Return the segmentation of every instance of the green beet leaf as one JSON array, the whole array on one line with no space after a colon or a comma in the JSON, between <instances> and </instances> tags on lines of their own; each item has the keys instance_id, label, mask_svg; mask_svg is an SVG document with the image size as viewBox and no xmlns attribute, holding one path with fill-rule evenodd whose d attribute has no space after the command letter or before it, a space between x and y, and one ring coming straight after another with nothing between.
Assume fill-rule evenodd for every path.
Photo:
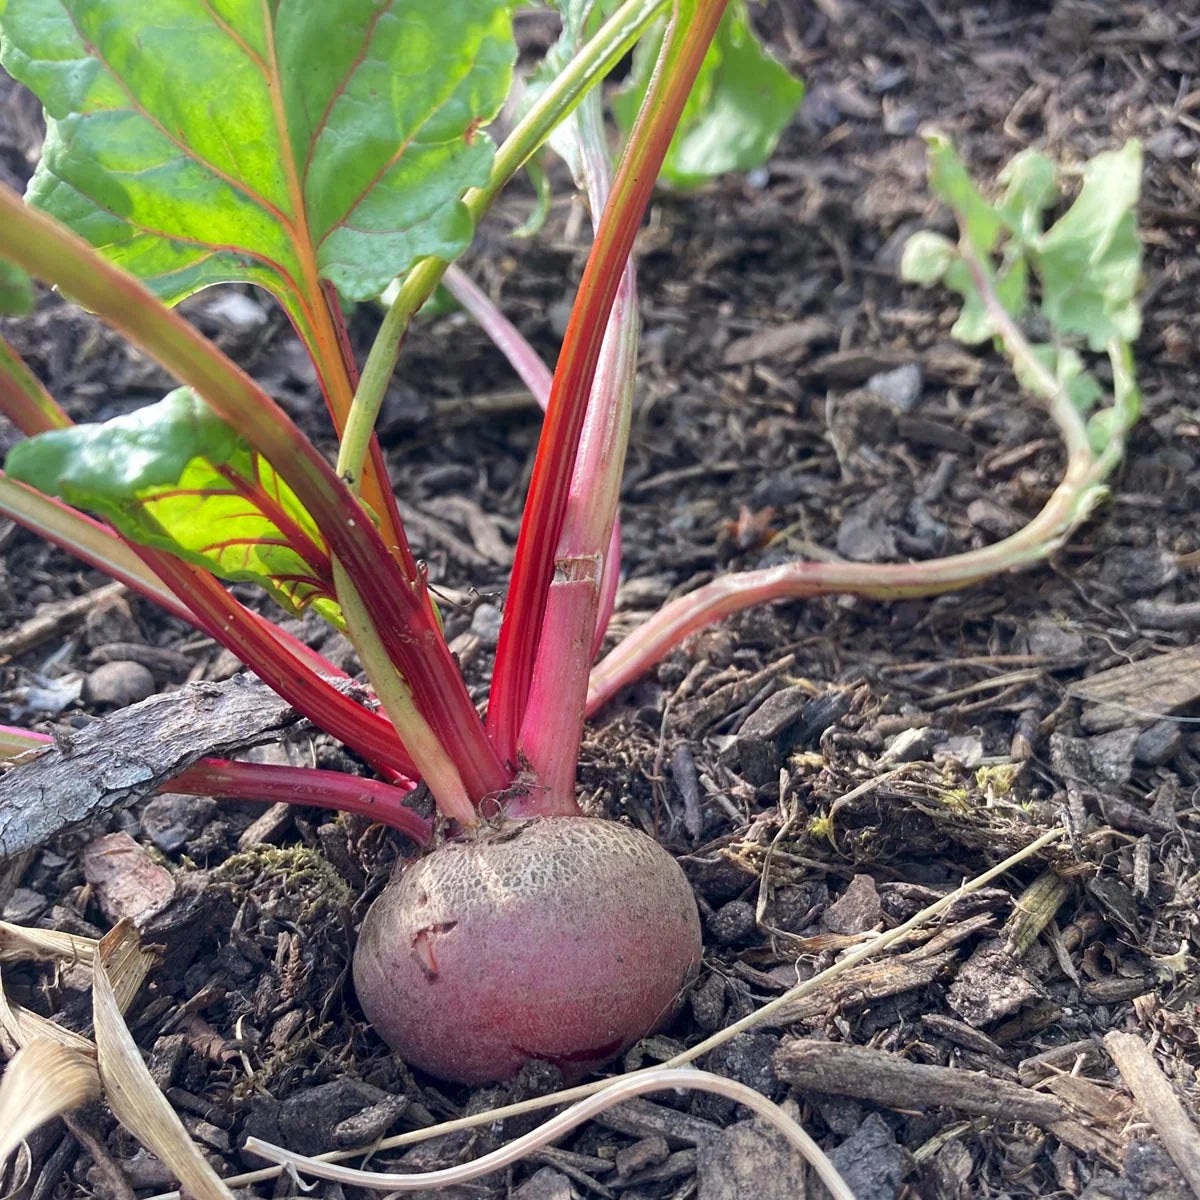
<instances>
[{"instance_id":1,"label":"green beet leaf","mask_svg":"<svg viewBox=\"0 0 1200 1200\"><path fill-rule=\"evenodd\" d=\"M750 26L745 4L737 0L728 7L697 77L662 168L661 179L684 189L726 172L748 170L765 162L804 98L804 85L761 47ZM635 50L629 84L613 99L614 114L625 132L630 130L648 86L661 43L661 29L658 36L645 36Z\"/></svg>"},{"instance_id":2,"label":"green beet leaf","mask_svg":"<svg viewBox=\"0 0 1200 1200\"><path fill-rule=\"evenodd\" d=\"M341 0L336 4L297 0L0 0L0 62L41 97L49 118L44 152L28 192L30 202L65 222L172 303L216 281L250 281L273 291L304 326L304 307L319 301L318 280L330 280L349 300L369 299L422 256L456 257L474 232L461 196L488 179L495 147L479 127L493 119L508 92L515 50L506 0Z\"/></svg>"},{"instance_id":3,"label":"green beet leaf","mask_svg":"<svg viewBox=\"0 0 1200 1200\"><path fill-rule=\"evenodd\" d=\"M27 316L34 309L35 297L31 279L21 268L4 260L0 260L0 316Z\"/></svg>"},{"instance_id":4,"label":"green beet leaf","mask_svg":"<svg viewBox=\"0 0 1200 1200\"><path fill-rule=\"evenodd\" d=\"M1092 350L1102 350L1111 340L1133 342L1140 332L1140 313L1135 298L1141 275L1141 246L1137 231L1135 210L1140 191L1142 156L1140 143L1131 139L1121 150L1099 154L1085 165L1081 190L1068 211L1038 239L1034 252L1037 268L1043 283L1043 313L1055 329L1061 333L1085 336Z\"/></svg>"},{"instance_id":5,"label":"green beet leaf","mask_svg":"<svg viewBox=\"0 0 1200 1200\"><path fill-rule=\"evenodd\" d=\"M130 540L173 553L227 580L257 582L288 610L297 613L310 604L340 628L342 621L334 596L328 549L314 522L276 472L188 388L178 388L161 401L112 420L51 431L19 443L7 454L6 471L14 478L104 518Z\"/></svg>"}]
</instances>

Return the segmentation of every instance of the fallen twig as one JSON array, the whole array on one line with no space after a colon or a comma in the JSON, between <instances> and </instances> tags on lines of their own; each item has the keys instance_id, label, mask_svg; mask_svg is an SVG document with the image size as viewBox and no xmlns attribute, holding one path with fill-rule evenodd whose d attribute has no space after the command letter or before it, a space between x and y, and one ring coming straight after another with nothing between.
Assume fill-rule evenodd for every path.
<instances>
[{"instance_id":1,"label":"fallen twig","mask_svg":"<svg viewBox=\"0 0 1200 1200\"><path fill-rule=\"evenodd\" d=\"M1172 1086L1155 1061L1142 1039L1135 1034L1113 1031L1104 1036L1104 1045L1128 1087L1195 1195L1200 1199L1200 1132L1189 1118Z\"/></svg>"}]
</instances>

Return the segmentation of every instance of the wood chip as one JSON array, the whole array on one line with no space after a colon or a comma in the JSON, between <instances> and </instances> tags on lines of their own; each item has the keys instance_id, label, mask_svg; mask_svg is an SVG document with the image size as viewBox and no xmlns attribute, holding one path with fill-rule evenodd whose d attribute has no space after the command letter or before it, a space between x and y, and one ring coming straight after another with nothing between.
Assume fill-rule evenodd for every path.
<instances>
[{"instance_id":1,"label":"wood chip","mask_svg":"<svg viewBox=\"0 0 1200 1200\"><path fill-rule=\"evenodd\" d=\"M810 317L805 319L757 331L730 343L724 351L723 362L726 366L743 365L765 359L781 362L794 362L806 357L814 343L834 341L837 333L830 321L823 317Z\"/></svg>"},{"instance_id":2,"label":"wood chip","mask_svg":"<svg viewBox=\"0 0 1200 1200\"><path fill-rule=\"evenodd\" d=\"M176 886L172 875L126 832L117 832L92 840L83 851L82 862L85 879L93 888L101 908L110 921L115 922L127 917L138 924L164 909L175 896Z\"/></svg>"},{"instance_id":3,"label":"wood chip","mask_svg":"<svg viewBox=\"0 0 1200 1200\"><path fill-rule=\"evenodd\" d=\"M971 1115L992 1117L1005 1122L1030 1122L1053 1133L1057 1138L1083 1153L1096 1155L1115 1164L1122 1144L1119 1130L1091 1128L1078 1121L1069 1105L1056 1097L979 1072L910 1062L892 1053L856 1046L813 1040L795 1040L784 1045L774 1057L777 1076L800 1089L856 1098L908 1113L943 1106Z\"/></svg>"},{"instance_id":4,"label":"wood chip","mask_svg":"<svg viewBox=\"0 0 1200 1200\"><path fill-rule=\"evenodd\" d=\"M1098 673L1071 685L1067 690L1070 696L1093 703L1082 714L1082 725L1088 732L1097 733L1117 729L1141 718L1148 721L1170 713L1200 698L1200 645L1166 653Z\"/></svg>"}]
</instances>

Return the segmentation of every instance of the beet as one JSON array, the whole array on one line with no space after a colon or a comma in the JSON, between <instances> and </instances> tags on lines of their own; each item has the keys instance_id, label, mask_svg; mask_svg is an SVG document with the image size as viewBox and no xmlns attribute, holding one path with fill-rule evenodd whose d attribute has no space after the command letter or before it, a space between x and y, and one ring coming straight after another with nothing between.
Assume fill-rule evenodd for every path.
<instances>
[{"instance_id":1,"label":"beet","mask_svg":"<svg viewBox=\"0 0 1200 1200\"><path fill-rule=\"evenodd\" d=\"M701 933L694 896L679 866L656 842L637 831L604 819L554 817L511 823L497 833L446 844L411 866L378 897L365 918L354 957L354 978L362 1007L380 1035L409 1063L445 1080L473 1084L507 1079L531 1058L553 1062L573 1081L623 1051L673 1013L681 991L700 965Z\"/></svg>"}]
</instances>

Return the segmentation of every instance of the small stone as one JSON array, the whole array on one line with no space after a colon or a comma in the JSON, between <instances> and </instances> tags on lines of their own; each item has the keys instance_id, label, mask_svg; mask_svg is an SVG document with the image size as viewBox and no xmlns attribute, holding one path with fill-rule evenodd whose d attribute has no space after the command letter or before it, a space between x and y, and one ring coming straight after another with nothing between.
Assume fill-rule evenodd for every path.
<instances>
[{"instance_id":1,"label":"small stone","mask_svg":"<svg viewBox=\"0 0 1200 1200\"><path fill-rule=\"evenodd\" d=\"M756 931L756 919L754 906L744 900L732 900L713 913L708 922L710 932L717 942L724 945L731 945L749 939Z\"/></svg>"},{"instance_id":2,"label":"small stone","mask_svg":"<svg viewBox=\"0 0 1200 1200\"><path fill-rule=\"evenodd\" d=\"M830 1157L856 1200L896 1200L905 1174L905 1154L885 1120L877 1113L869 1113L857 1130L831 1152Z\"/></svg>"},{"instance_id":3,"label":"small stone","mask_svg":"<svg viewBox=\"0 0 1200 1200\"><path fill-rule=\"evenodd\" d=\"M1104 584L1114 589L1122 599L1152 595L1173 581L1179 572L1175 557L1154 547L1136 547L1119 545L1106 552L1101 560L1101 578Z\"/></svg>"},{"instance_id":4,"label":"small stone","mask_svg":"<svg viewBox=\"0 0 1200 1200\"><path fill-rule=\"evenodd\" d=\"M202 830L217 811L217 802L211 798L171 793L162 793L150 799L143 810L141 818L141 830L154 846L165 853L175 853Z\"/></svg>"},{"instance_id":5,"label":"small stone","mask_svg":"<svg viewBox=\"0 0 1200 1200\"><path fill-rule=\"evenodd\" d=\"M774 1057L780 1046L779 1035L761 1032L749 1032L738 1035L705 1056L704 1069L743 1084L772 1100L779 1101L787 1087L777 1076L774 1067ZM729 1098L711 1093L698 1093L693 1103L693 1114L724 1126L733 1119L737 1104Z\"/></svg>"},{"instance_id":6,"label":"small stone","mask_svg":"<svg viewBox=\"0 0 1200 1200\"><path fill-rule=\"evenodd\" d=\"M937 739L943 735L943 731L930 726L903 730L888 741L878 764L883 767L910 762L927 761Z\"/></svg>"},{"instance_id":7,"label":"small stone","mask_svg":"<svg viewBox=\"0 0 1200 1200\"><path fill-rule=\"evenodd\" d=\"M913 362L869 376L866 386L867 390L900 413L910 413L918 404L923 386L923 373L919 363Z\"/></svg>"},{"instance_id":8,"label":"small stone","mask_svg":"<svg viewBox=\"0 0 1200 1200\"><path fill-rule=\"evenodd\" d=\"M1149 766L1157 766L1165 764L1179 751L1182 743L1182 736L1178 722L1164 719L1152 724L1141 732L1134 746L1134 757L1137 762Z\"/></svg>"},{"instance_id":9,"label":"small stone","mask_svg":"<svg viewBox=\"0 0 1200 1200\"><path fill-rule=\"evenodd\" d=\"M96 706L120 708L140 702L155 693L156 687L153 676L147 668L139 663L127 661L117 661L104 664L88 674L83 691L85 701Z\"/></svg>"},{"instance_id":10,"label":"small stone","mask_svg":"<svg viewBox=\"0 0 1200 1200\"><path fill-rule=\"evenodd\" d=\"M396 1098L367 1083L346 1077L342 1077L292 1094L279 1105L276 1115L279 1129L290 1145L324 1146L333 1142L335 1130L345 1122L367 1110Z\"/></svg>"},{"instance_id":11,"label":"small stone","mask_svg":"<svg viewBox=\"0 0 1200 1200\"><path fill-rule=\"evenodd\" d=\"M982 762L984 755L982 739L976 734L946 738L938 742L934 748L933 759L934 763L952 762L971 770Z\"/></svg>"},{"instance_id":12,"label":"small stone","mask_svg":"<svg viewBox=\"0 0 1200 1200\"><path fill-rule=\"evenodd\" d=\"M872 877L865 874L857 874L852 879L845 892L823 913L822 924L829 932L843 934L859 934L876 927L882 921L882 905Z\"/></svg>"},{"instance_id":13,"label":"small stone","mask_svg":"<svg viewBox=\"0 0 1200 1200\"><path fill-rule=\"evenodd\" d=\"M568 1177L560 1172L550 1167L543 1167L538 1170L524 1183L512 1193L512 1200L572 1200L575 1195Z\"/></svg>"},{"instance_id":14,"label":"small stone","mask_svg":"<svg viewBox=\"0 0 1200 1200\"><path fill-rule=\"evenodd\" d=\"M746 1200L749 1196L759 1200L794 1200L807 1194L806 1169L803 1159L783 1136L773 1129L753 1121L742 1121L701 1142L697 1147L696 1169L698 1180L697 1200Z\"/></svg>"},{"instance_id":15,"label":"small stone","mask_svg":"<svg viewBox=\"0 0 1200 1200\"><path fill-rule=\"evenodd\" d=\"M90 648L105 644L122 642L129 643L142 642L142 635L127 600L119 595L110 595L95 604L87 613L84 623L85 640Z\"/></svg>"},{"instance_id":16,"label":"small stone","mask_svg":"<svg viewBox=\"0 0 1200 1200\"><path fill-rule=\"evenodd\" d=\"M1100 782L1115 785L1127 783L1132 774L1135 749L1141 735L1136 727L1115 730L1089 739L1088 751L1094 774Z\"/></svg>"},{"instance_id":17,"label":"small stone","mask_svg":"<svg viewBox=\"0 0 1200 1200\"><path fill-rule=\"evenodd\" d=\"M495 648L498 643L502 619L502 612L495 606L488 603L481 603L476 607L471 620L470 631L479 638L482 645L487 648Z\"/></svg>"},{"instance_id":18,"label":"small stone","mask_svg":"<svg viewBox=\"0 0 1200 1200\"><path fill-rule=\"evenodd\" d=\"M1082 634L1078 631L1049 618L1039 618L1030 622L1024 632L1024 643L1029 653L1057 659L1071 659L1082 655L1086 649L1086 643Z\"/></svg>"},{"instance_id":19,"label":"small stone","mask_svg":"<svg viewBox=\"0 0 1200 1200\"><path fill-rule=\"evenodd\" d=\"M975 527L996 538L1002 538L1011 535L1020 527L1021 521L1015 514L990 499L981 497L968 504L966 513L968 521Z\"/></svg>"}]
</instances>

